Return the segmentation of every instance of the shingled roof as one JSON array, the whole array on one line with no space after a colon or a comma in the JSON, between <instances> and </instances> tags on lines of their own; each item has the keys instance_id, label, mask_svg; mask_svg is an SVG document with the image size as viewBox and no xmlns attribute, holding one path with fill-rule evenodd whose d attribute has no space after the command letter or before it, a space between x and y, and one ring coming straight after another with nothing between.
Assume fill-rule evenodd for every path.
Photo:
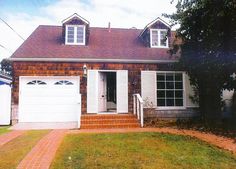
<instances>
[{"instance_id":1,"label":"shingled roof","mask_svg":"<svg viewBox=\"0 0 236 169\"><path fill-rule=\"evenodd\" d=\"M32 58L42 59L49 58L77 59L100 59L139 60L161 60L165 61L170 60L175 60L178 58L175 56L171 56L168 52L168 48L154 48L146 47L139 38L139 36L142 31L141 29L130 29L110 28L110 32L108 28L104 28L90 27L90 33L89 38L88 45L84 46L74 45L65 45L64 40L62 36L62 26L44 26L40 25L29 37L14 53L10 58L23 58L27 59ZM169 39L173 42L173 38ZM173 37L173 32L172 33L171 37Z\"/></svg>"}]
</instances>

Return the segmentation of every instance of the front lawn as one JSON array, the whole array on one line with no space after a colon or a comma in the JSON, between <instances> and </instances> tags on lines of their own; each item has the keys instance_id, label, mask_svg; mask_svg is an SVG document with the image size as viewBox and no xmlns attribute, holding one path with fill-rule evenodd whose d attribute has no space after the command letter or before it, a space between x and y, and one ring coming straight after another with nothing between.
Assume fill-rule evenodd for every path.
<instances>
[{"instance_id":1,"label":"front lawn","mask_svg":"<svg viewBox=\"0 0 236 169\"><path fill-rule=\"evenodd\" d=\"M16 167L20 162L27 154L40 139L50 131L42 130L40 131L28 131L22 135L16 138L11 141L0 147L0 169L11 169L16 168Z\"/></svg>"},{"instance_id":2,"label":"front lawn","mask_svg":"<svg viewBox=\"0 0 236 169\"><path fill-rule=\"evenodd\" d=\"M0 135L6 133L10 131L10 130L7 129L10 127L6 126L0 126Z\"/></svg>"},{"instance_id":3,"label":"front lawn","mask_svg":"<svg viewBox=\"0 0 236 169\"><path fill-rule=\"evenodd\" d=\"M75 135L71 134L66 136L62 144L58 150L55 158L51 166L51 169L76 168L92 169L97 168L101 169L108 168L138 168L167 169L189 168L194 169L198 168L205 169L225 169L236 168L236 157L229 153L190 137L156 133L126 133L124 134L81 134Z\"/></svg>"}]
</instances>

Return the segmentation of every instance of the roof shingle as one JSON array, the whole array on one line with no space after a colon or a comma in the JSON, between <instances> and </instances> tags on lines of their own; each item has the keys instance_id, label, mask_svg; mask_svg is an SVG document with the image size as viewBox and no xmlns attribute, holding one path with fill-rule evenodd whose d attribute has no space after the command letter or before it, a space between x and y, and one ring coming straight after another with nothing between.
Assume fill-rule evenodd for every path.
<instances>
[{"instance_id":1,"label":"roof shingle","mask_svg":"<svg viewBox=\"0 0 236 169\"><path fill-rule=\"evenodd\" d=\"M153 48L145 47L143 43L138 39L141 29L129 29L111 28L111 32L106 28L90 27L89 43L87 46L69 45L65 45L63 41L62 32L62 26L39 26L30 36L14 53L11 57L14 58L67 58L90 59L120 59L143 60L175 60L177 56L172 56L168 53L168 49L164 48Z\"/></svg>"}]
</instances>

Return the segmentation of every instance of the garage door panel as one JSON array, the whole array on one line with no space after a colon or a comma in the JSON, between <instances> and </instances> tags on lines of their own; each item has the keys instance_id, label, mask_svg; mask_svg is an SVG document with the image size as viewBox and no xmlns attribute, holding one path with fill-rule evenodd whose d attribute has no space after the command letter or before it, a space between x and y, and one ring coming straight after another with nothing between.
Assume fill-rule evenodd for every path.
<instances>
[{"instance_id":1,"label":"garage door panel","mask_svg":"<svg viewBox=\"0 0 236 169\"><path fill-rule=\"evenodd\" d=\"M19 122L72 122L76 120L73 120L78 118L79 117L75 114L70 114L72 113L68 114L63 112L63 113L60 112L55 115L51 114L49 116L48 112L44 112L40 114L38 113L26 112L19 118Z\"/></svg>"},{"instance_id":2,"label":"garage door panel","mask_svg":"<svg viewBox=\"0 0 236 169\"><path fill-rule=\"evenodd\" d=\"M33 89L24 89L24 90L23 94L21 91L22 96L40 96L44 97L49 96L74 96L76 91L75 89L62 89L58 90L52 89L50 88L42 89L35 88ZM49 89L50 89L50 93L49 90Z\"/></svg>"},{"instance_id":3,"label":"garage door panel","mask_svg":"<svg viewBox=\"0 0 236 169\"><path fill-rule=\"evenodd\" d=\"M79 85L79 77L24 77L20 77L20 98L19 107L20 105L19 120L21 122L58 122L77 121L78 117L78 114L80 106L78 105ZM40 85L38 84L28 84L26 83L39 81L40 80L47 84ZM66 83L70 83L70 85L66 85ZM54 84L58 82L57 86Z\"/></svg>"},{"instance_id":4,"label":"garage door panel","mask_svg":"<svg viewBox=\"0 0 236 169\"><path fill-rule=\"evenodd\" d=\"M73 104L69 105L59 105L55 106L51 105L37 105L37 108L34 107L36 106L26 106L22 108L22 110L25 114L27 112L38 113L52 113L56 114L54 113L60 113L64 112L68 114L71 113L76 113L77 106L76 106Z\"/></svg>"},{"instance_id":5,"label":"garage door panel","mask_svg":"<svg viewBox=\"0 0 236 169\"><path fill-rule=\"evenodd\" d=\"M47 97L47 99L44 98L46 97L34 97L30 96L26 98L25 99L25 104L23 105L39 105L44 104L48 105L53 104L75 104L77 100L75 99L77 98L65 97L67 96L63 97L58 97L56 100L55 97Z\"/></svg>"}]
</instances>

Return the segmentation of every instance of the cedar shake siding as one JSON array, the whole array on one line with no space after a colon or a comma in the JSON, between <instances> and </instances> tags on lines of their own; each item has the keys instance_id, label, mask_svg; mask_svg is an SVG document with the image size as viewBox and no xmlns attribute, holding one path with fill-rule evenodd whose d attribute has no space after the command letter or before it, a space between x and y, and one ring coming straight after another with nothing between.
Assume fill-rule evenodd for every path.
<instances>
[{"instance_id":1,"label":"cedar shake siding","mask_svg":"<svg viewBox=\"0 0 236 169\"><path fill-rule=\"evenodd\" d=\"M13 92L13 102L16 107L18 104L19 92L19 76L80 76L80 92L82 95L82 112L83 114L87 112L87 106L86 102L87 98L87 78L83 76L83 65L86 64L88 69L101 70L128 70L128 98L129 112L132 112L133 100L133 93L141 93L141 70L159 70L164 69L166 70L168 66L166 65L148 64L150 65L144 64L129 64L107 63L77 63L43 62L13 62L14 75ZM17 112L15 112L12 117L17 116Z\"/></svg>"}]
</instances>

